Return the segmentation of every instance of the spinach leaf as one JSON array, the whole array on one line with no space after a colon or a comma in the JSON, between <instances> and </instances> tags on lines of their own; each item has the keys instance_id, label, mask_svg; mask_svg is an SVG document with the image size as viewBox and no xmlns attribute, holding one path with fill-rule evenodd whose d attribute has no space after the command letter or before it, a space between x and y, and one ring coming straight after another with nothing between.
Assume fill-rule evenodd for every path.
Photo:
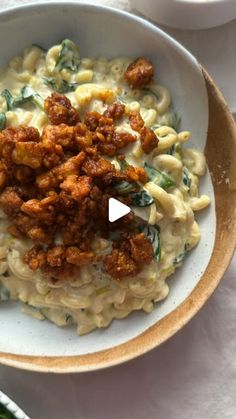
<instances>
[{"instance_id":1,"label":"spinach leaf","mask_svg":"<svg viewBox=\"0 0 236 419\"><path fill-rule=\"evenodd\" d=\"M73 91L77 88L78 84L76 83L70 83L65 80L62 79L60 83L57 83L55 79L51 77L43 77L43 79L46 85L47 85L55 91L59 93L67 93Z\"/></svg>"},{"instance_id":2,"label":"spinach leaf","mask_svg":"<svg viewBox=\"0 0 236 419\"><path fill-rule=\"evenodd\" d=\"M131 205L139 207L143 207L150 206L154 201L153 197L146 191L144 190L139 191L141 192L132 193L130 194L131 200Z\"/></svg>"},{"instance_id":3,"label":"spinach leaf","mask_svg":"<svg viewBox=\"0 0 236 419\"><path fill-rule=\"evenodd\" d=\"M145 161L144 168L148 176L148 179L153 182L157 185L166 190L167 189L171 187L175 186L175 182L172 179L172 178L167 175L163 172L159 171L159 170L154 168L147 163Z\"/></svg>"},{"instance_id":4,"label":"spinach leaf","mask_svg":"<svg viewBox=\"0 0 236 419\"><path fill-rule=\"evenodd\" d=\"M61 50L58 59L56 63L55 69L59 71L63 69L68 69L72 71L78 71L80 63L80 55L78 46L75 43L68 39L64 39L61 44Z\"/></svg>"},{"instance_id":5,"label":"spinach leaf","mask_svg":"<svg viewBox=\"0 0 236 419\"><path fill-rule=\"evenodd\" d=\"M0 282L0 301L6 301L10 299L10 293L8 289L2 284Z\"/></svg>"},{"instance_id":6,"label":"spinach leaf","mask_svg":"<svg viewBox=\"0 0 236 419\"><path fill-rule=\"evenodd\" d=\"M5 130L6 124L6 116L4 112L0 112L0 130L1 132L4 128Z\"/></svg>"},{"instance_id":7,"label":"spinach leaf","mask_svg":"<svg viewBox=\"0 0 236 419\"><path fill-rule=\"evenodd\" d=\"M154 256L158 262L161 258L161 252L160 233L160 227L157 225L154 226L150 225L146 225L145 227L140 230L147 236L147 237L150 241L153 247Z\"/></svg>"},{"instance_id":8,"label":"spinach leaf","mask_svg":"<svg viewBox=\"0 0 236 419\"><path fill-rule=\"evenodd\" d=\"M124 104L127 104L129 102L124 98L125 97L121 95L117 95L117 97L118 101Z\"/></svg>"},{"instance_id":9,"label":"spinach leaf","mask_svg":"<svg viewBox=\"0 0 236 419\"><path fill-rule=\"evenodd\" d=\"M122 181L118 183L114 186L114 187L118 193L122 195L124 194L128 194L132 192L137 191L139 189L139 185L135 182Z\"/></svg>"},{"instance_id":10,"label":"spinach leaf","mask_svg":"<svg viewBox=\"0 0 236 419\"><path fill-rule=\"evenodd\" d=\"M30 86L26 85L27 86L23 86L21 90L19 95L15 98L14 103L14 107L18 107L27 102L31 102L43 110L44 110L44 101L42 97Z\"/></svg>"},{"instance_id":11,"label":"spinach leaf","mask_svg":"<svg viewBox=\"0 0 236 419\"><path fill-rule=\"evenodd\" d=\"M181 122L181 118L176 111L172 111L171 126L172 127L173 127L176 132L178 132L180 128Z\"/></svg>"},{"instance_id":12,"label":"spinach leaf","mask_svg":"<svg viewBox=\"0 0 236 419\"><path fill-rule=\"evenodd\" d=\"M0 419L16 419L15 415L12 414L4 405L0 404Z\"/></svg>"},{"instance_id":13,"label":"spinach leaf","mask_svg":"<svg viewBox=\"0 0 236 419\"><path fill-rule=\"evenodd\" d=\"M162 127L161 126L161 125L157 123L153 125L152 125L151 129L154 131L158 128Z\"/></svg>"},{"instance_id":14,"label":"spinach leaf","mask_svg":"<svg viewBox=\"0 0 236 419\"><path fill-rule=\"evenodd\" d=\"M188 248L187 244L185 244L183 252L182 252L177 256L176 257L173 262L174 265L177 265L183 262L183 261L186 257L188 252Z\"/></svg>"},{"instance_id":15,"label":"spinach leaf","mask_svg":"<svg viewBox=\"0 0 236 419\"><path fill-rule=\"evenodd\" d=\"M182 149L180 143L176 143L172 145L169 150L166 151L166 154L172 155L180 160L182 159Z\"/></svg>"},{"instance_id":16,"label":"spinach leaf","mask_svg":"<svg viewBox=\"0 0 236 419\"><path fill-rule=\"evenodd\" d=\"M65 317L65 322L68 324L72 324L73 322L73 318L68 312Z\"/></svg>"},{"instance_id":17,"label":"spinach leaf","mask_svg":"<svg viewBox=\"0 0 236 419\"><path fill-rule=\"evenodd\" d=\"M7 108L8 110L12 110L16 107L23 106L21 105L29 101L40 107L43 111L44 107L44 101L42 97L37 93L36 93L32 87L25 85L27 86L23 86L19 94L15 99L12 95L7 89L3 90L1 94L5 99L7 104Z\"/></svg>"},{"instance_id":18,"label":"spinach leaf","mask_svg":"<svg viewBox=\"0 0 236 419\"><path fill-rule=\"evenodd\" d=\"M2 96L5 98L7 106L7 110L10 111L14 108L14 99L12 95L8 89L4 89L1 93L1 97Z\"/></svg>"},{"instance_id":19,"label":"spinach leaf","mask_svg":"<svg viewBox=\"0 0 236 419\"><path fill-rule=\"evenodd\" d=\"M166 154L170 155L174 155L176 151L176 145L174 144L170 147L171 148L167 150L166 153Z\"/></svg>"},{"instance_id":20,"label":"spinach leaf","mask_svg":"<svg viewBox=\"0 0 236 419\"><path fill-rule=\"evenodd\" d=\"M123 172L128 166L129 168L129 166L128 162L124 159L125 160L120 160L119 162L121 171Z\"/></svg>"},{"instance_id":21,"label":"spinach leaf","mask_svg":"<svg viewBox=\"0 0 236 419\"><path fill-rule=\"evenodd\" d=\"M185 186L187 186L188 189L190 189L191 185L191 178L189 176L189 172L187 168L185 166L183 170L182 180Z\"/></svg>"}]
</instances>

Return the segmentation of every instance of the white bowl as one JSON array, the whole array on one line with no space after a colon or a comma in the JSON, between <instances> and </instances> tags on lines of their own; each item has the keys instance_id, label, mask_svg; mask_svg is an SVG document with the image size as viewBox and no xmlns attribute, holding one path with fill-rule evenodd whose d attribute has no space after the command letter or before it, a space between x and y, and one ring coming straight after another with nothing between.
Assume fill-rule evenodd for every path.
<instances>
[{"instance_id":1,"label":"white bowl","mask_svg":"<svg viewBox=\"0 0 236 419\"><path fill-rule=\"evenodd\" d=\"M147 17L169 27L184 29L203 29L221 25L236 18L236 0L150 0L146 1L140 0L130 0L131 6L136 9Z\"/></svg>"},{"instance_id":2,"label":"white bowl","mask_svg":"<svg viewBox=\"0 0 236 419\"><path fill-rule=\"evenodd\" d=\"M86 371L114 365L142 354L164 341L182 327L199 310L218 284L230 260L236 239L234 235L235 217L233 213L235 195L228 190L226 185L222 193L218 183L214 184L217 200L215 213L213 185L208 171L201 185L201 192L210 195L212 199L212 205L199 219L202 232L200 245L192 251L182 268L177 271L171 282L171 291L169 297L155 308L151 314L136 313L120 321L114 321L110 327L104 330L98 330L81 338L76 335L74 328L61 329L46 321L40 322L21 313L18 303L1 303L0 331L0 361L5 364L34 370L59 372ZM206 142L208 125L208 96L210 100L210 115L216 115L216 124L221 123L225 135L220 135L221 130L217 129L213 136L209 130L207 147L211 170L216 178L219 163L231 179L230 168L224 156L224 147L229 147L234 150L233 130L229 114L223 101L214 86L207 92L205 79L209 87L211 83L194 57L178 43L162 31L146 21L132 15L114 9L68 2L29 5L0 13L0 67L4 66L9 59L31 43L37 43L47 48L65 37L75 40L80 46L82 56L103 56L112 57L122 55L133 57L144 55L152 59L156 70L157 79L169 88L172 93L174 105L182 117L182 126L192 131L194 145L203 151ZM219 156L215 154L219 148L214 145L216 141L223 144ZM219 214L219 205L224 202L224 219ZM214 103L220 101L217 110L211 109ZM233 165L236 152L232 151L231 156ZM225 229L225 233L219 237L220 228ZM230 223L230 229L227 228L227 219ZM212 103L211 96L215 98Z\"/></svg>"},{"instance_id":3,"label":"white bowl","mask_svg":"<svg viewBox=\"0 0 236 419\"><path fill-rule=\"evenodd\" d=\"M30 419L15 402L14 402L5 394L1 391L0 392L0 405L4 406L8 411L9 413L13 414L16 419Z\"/></svg>"}]
</instances>

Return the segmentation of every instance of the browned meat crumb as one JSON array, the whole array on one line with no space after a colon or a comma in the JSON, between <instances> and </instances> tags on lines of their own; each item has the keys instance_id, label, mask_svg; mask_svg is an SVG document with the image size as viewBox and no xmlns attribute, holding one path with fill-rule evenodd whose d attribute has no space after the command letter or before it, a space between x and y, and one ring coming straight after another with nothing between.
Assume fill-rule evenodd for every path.
<instances>
[{"instance_id":1,"label":"browned meat crumb","mask_svg":"<svg viewBox=\"0 0 236 419\"><path fill-rule=\"evenodd\" d=\"M144 126L144 122L141 116L140 112L136 111L133 111L129 113L129 119L131 127L134 131L138 131L139 132L142 128Z\"/></svg>"},{"instance_id":2,"label":"browned meat crumb","mask_svg":"<svg viewBox=\"0 0 236 419\"><path fill-rule=\"evenodd\" d=\"M138 58L130 64L129 65L126 70L124 74L124 77L128 84L133 88L138 88L143 87L149 84L151 81L153 77L154 73L153 64L148 59L141 57L139 58Z\"/></svg>"},{"instance_id":3,"label":"browned meat crumb","mask_svg":"<svg viewBox=\"0 0 236 419\"><path fill-rule=\"evenodd\" d=\"M70 101L65 95L53 92L51 96L46 98L44 105L45 110L47 114L51 124L58 125L64 123L70 126L76 125L80 120L78 111L72 106Z\"/></svg>"},{"instance_id":4,"label":"browned meat crumb","mask_svg":"<svg viewBox=\"0 0 236 419\"><path fill-rule=\"evenodd\" d=\"M154 150L158 145L159 140L153 130L147 127L143 127L140 132L141 145L143 150L146 154L148 154Z\"/></svg>"},{"instance_id":5,"label":"browned meat crumb","mask_svg":"<svg viewBox=\"0 0 236 419\"><path fill-rule=\"evenodd\" d=\"M151 244L147 237L142 233L136 233L134 234L125 234L119 242L115 243L112 252L104 257L103 262L105 271L110 275L116 279L121 279L127 276L135 276L143 269L144 265L150 263L153 257L153 249Z\"/></svg>"},{"instance_id":6,"label":"browned meat crumb","mask_svg":"<svg viewBox=\"0 0 236 419\"><path fill-rule=\"evenodd\" d=\"M132 112L128 115L131 128L139 133L135 135L125 132L116 132L116 122L119 118L126 117L124 104L116 102L108 106L103 115L96 112L85 112L84 122L80 121L78 112L64 95L54 93L44 101L50 123L43 130L41 136L38 130L32 127L7 128L0 133L0 207L7 215L10 222L8 230L14 237L31 239L35 246L24 255L24 261L34 271L40 269L45 277L52 281L65 280L76 277L79 273L80 266L92 263L103 262L106 272L116 279L135 275L152 259L152 245L144 235L136 232L133 212L112 224L108 220L108 204L111 196L130 206L130 196L120 196L115 187L119 181L136 182L138 192L141 183L146 184L147 175L144 169L129 165L121 172L104 156L115 157L121 161L125 159L125 155L120 153L126 146L135 142L140 135L142 147L146 153L152 151L158 141L153 131L145 127L140 113ZM109 238L112 231L122 232L121 239L114 244L111 254L106 256L103 261L91 248L95 237ZM56 244L59 237L61 244Z\"/></svg>"}]
</instances>

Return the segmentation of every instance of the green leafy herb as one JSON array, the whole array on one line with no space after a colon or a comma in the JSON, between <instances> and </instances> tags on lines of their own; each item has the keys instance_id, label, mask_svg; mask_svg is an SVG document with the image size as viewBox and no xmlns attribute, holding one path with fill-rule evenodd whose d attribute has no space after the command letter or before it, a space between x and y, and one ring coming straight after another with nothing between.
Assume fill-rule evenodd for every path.
<instances>
[{"instance_id":1,"label":"green leafy herb","mask_svg":"<svg viewBox=\"0 0 236 419\"><path fill-rule=\"evenodd\" d=\"M190 189L191 185L191 178L189 176L189 172L187 168L185 167L184 166L182 180L185 186L187 186L188 189Z\"/></svg>"},{"instance_id":2,"label":"green leafy herb","mask_svg":"<svg viewBox=\"0 0 236 419\"><path fill-rule=\"evenodd\" d=\"M155 131L157 129L161 127L161 125L159 124L156 124L152 125L151 129Z\"/></svg>"},{"instance_id":3,"label":"green leafy herb","mask_svg":"<svg viewBox=\"0 0 236 419\"><path fill-rule=\"evenodd\" d=\"M65 317L65 320L67 324L72 324L73 322L73 318L68 312Z\"/></svg>"},{"instance_id":4,"label":"green leafy herb","mask_svg":"<svg viewBox=\"0 0 236 419\"><path fill-rule=\"evenodd\" d=\"M8 289L2 284L0 282L0 301L6 301L10 299L10 293Z\"/></svg>"},{"instance_id":5,"label":"green leafy herb","mask_svg":"<svg viewBox=\"0 0 236 419\"><path fill-rule=\"evenodd\" d=\"M67 93L73 91L77 88L78 84L76 83L70 83L65 80L62 79L60 83L57 83L55 79L51 77L43 77L43 79L46 85L47 85L55 91L59 93Z\"/></svg>"},{"instance_id":6,"label":"green leafy herb","mask_svg":"<svg viewBox=\"0 0 236 419\"><path fill-rule=\"evenodd\" d=\"M166 154L172 155L178 159L181 160L182 158L182 149L180 143L175 143L177 144L173 144L167 152L166 150Z\"/></svg>"},{"instance_id":7,"label":"green leafy herb","mask_svg":"<svg viewBox=\"0 0 236 419\"><path fill-rule=\"evenodd\" d=\"M157 261L160 261L161 257L161 252L160 233L160 227L157 225L154 226L150 225L146 225L141 231L147 236L151 243L153 247L153 249L154 255Z\"/></svg>"},{"instance_id":8,"label":"green leafy herb","mask_svg":"<svg viewBox=\"0 0 236 419\"><path fill-rule=\"evenodd\" d=\"M10 111L14 108L14 99L12 95L8 89L4 89L1 93L1 97L2 96L5 98L7 106L7 110Z\"/></svg>"},{"instance_id":9,"label":"green leafy herb","mask_svg":"<svg viewBox=\"0 0 236 419\"><path fill-rule=\"evenodd\" d=\"M120 160L119 162L121 171L123 172L128 166L129 168L129 166L128 162L124 159L125 160Z\"/></svg>"},{"instance_id":10,"label":"green leafy herb","mask_svg":"<svg viewBox=\"0 0 236 419\"><path fill-rule=\"evenodd\" d=\"M188 252L188 246L189 245L185 244L183 252L182 252L174 259L173 264L176 265L177 265L183 262L184 258L185 259Z\"/></svg>"},{"instance_id":11,"label":"green leafy herb","mask_svg":"<svg viewBox=\"0 0 236 419\"><path fill-rule=\"evenodd\" d=\"M150 206L154 201L153 197L146 191L144 190L139 191L141 192L132 193L130 194L131 200L131 205L139 207L143 207Z\"/></svg>"},{"instance_id":12,"label":"green leafy herb","mask_svg":"<svg viewBox=\"0 0 236 419\"><path fill-rule=\"evenodd\" d=\"M124 98L125 97L121 95L117 95L117 97L118 101L124 104L127 104L129 102Z\"/></svg>"},{"instance_id":13,"label":"green leafy herb","mask_svg":"<svg viewBox=\"0 0 236 419\"><path fill-rule=\"evenodd\" d=\"M125 194L125 195L138 190L139 189L139 185L135 182L122 181L118 183L114 186L114 187L118 193L122 195Z\"/></svg>"},{"instance_id":14,"label":"green leafy herb","mask_svg":"<svg viewBox=\"0 0 236 419\"><path fill-rule=\"evenodd\" d=\"M78 71L80 63L80 55L78 46L72 41L68 39L64 39L61 44L61 49L55 68L56 70L60 71L63 69L68 69L72 71Z\"/></svg>"},{"instance_id":15,"label":"green leafy herb","mask_svg":"<svg viewBox=\"0 0 236 419\"><path fill-rule=\"evenodd\" d=\"M176 111L172 111L172 116L170 124L175 130L176 131L178 132L180 128L181 122L181 118Z\"/></svg>"},{"instance_id":16,"label":"green leafy herb","mask_svg":"<svg viewBox=\"0 0 236 419\"><path fill-rule=\"evenodd\" d=\"M6 116L4 112L0 112L0 130L1 132L4 128L5 130L6 124Z\"/></svg>"},{"instance_id":17,"label":"green leafy herb","mask_svg":"<svg viewBox=\"0 0 236 419\"><path fill-rule=\"evenodd\" d=\"M14 106L17 107L27 102L31 102L43 110L44 110L44 101L42 97L30 86L26 85L27 86L23 86L21 90L19 95L15 98L14 102Z\"/></svg>"},{"instance_id":18,"label":"green leafy herb","mask_svg":"<svg viewBox=\"0 0 236 419\"><path fill-rule=\"evenodd\" d=\"M4 405L0 404L0 419L16 419L15 415L12 414Z\"/></svg>"},{"instance_id":19,"label":"green leafy herb","mask_svg":"<svg viewBox=\"0 0 236 419\"><path fill-rule=\"evenodd\" d=\"M25 85L27 86L23 86L21 90L19 95L15 98L13 96L7 89L3 90L1 94L5 99L7 104L7 108L8 110L12 110L16 107L20 107L21 106L25 103L27 102L31 102L42 109L43 111L44 107L44 101L42 97L36 92L34 90L32 87ZM2 117L3 123L4 121L4 117Z\"/></svg>"},{"instance_id":20,"label":"green leafy herb","mask_svg":"<svg viewBox=\"0 0 236 419\"><path fill-rule=\"evenodd\" d=\"M167 150L166 153L166 154L170 155L174 155L175 153L175 144L174 144L170 147L171 148Z\"/></svg>"},{"instance_id":21,"label":"green leafy herb","mask_svg":"<svg viewBox=\"0 0 236 419\"><path fill-rule=\"evenodd\" d=\"M159 171L159 170L154 168L147 163L145 161L144 168L148 176L148 179L153 182L157 185L166 190L167 189L171 187L175 186L175 182L172 180L173 179L163 172Z\"/></svg>"}]
</instances>

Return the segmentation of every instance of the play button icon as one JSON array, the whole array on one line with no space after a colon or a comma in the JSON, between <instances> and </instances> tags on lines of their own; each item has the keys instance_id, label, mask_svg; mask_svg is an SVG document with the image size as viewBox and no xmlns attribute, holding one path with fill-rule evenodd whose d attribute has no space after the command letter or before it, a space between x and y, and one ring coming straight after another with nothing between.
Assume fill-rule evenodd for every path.
<instances>
[{"instance_id":1,"label":"play button icon","mask_svg":"<svg viewBox=\"0 0 236 419\"><path fill-rule=\"evenodd\" d=\"M114 198L110 198L109 201L108 209L108 213L109 221L112 222L113 222L121 218L126 215L131 211L129 207L121 202Z\"/></svg>"}]
</instances>

